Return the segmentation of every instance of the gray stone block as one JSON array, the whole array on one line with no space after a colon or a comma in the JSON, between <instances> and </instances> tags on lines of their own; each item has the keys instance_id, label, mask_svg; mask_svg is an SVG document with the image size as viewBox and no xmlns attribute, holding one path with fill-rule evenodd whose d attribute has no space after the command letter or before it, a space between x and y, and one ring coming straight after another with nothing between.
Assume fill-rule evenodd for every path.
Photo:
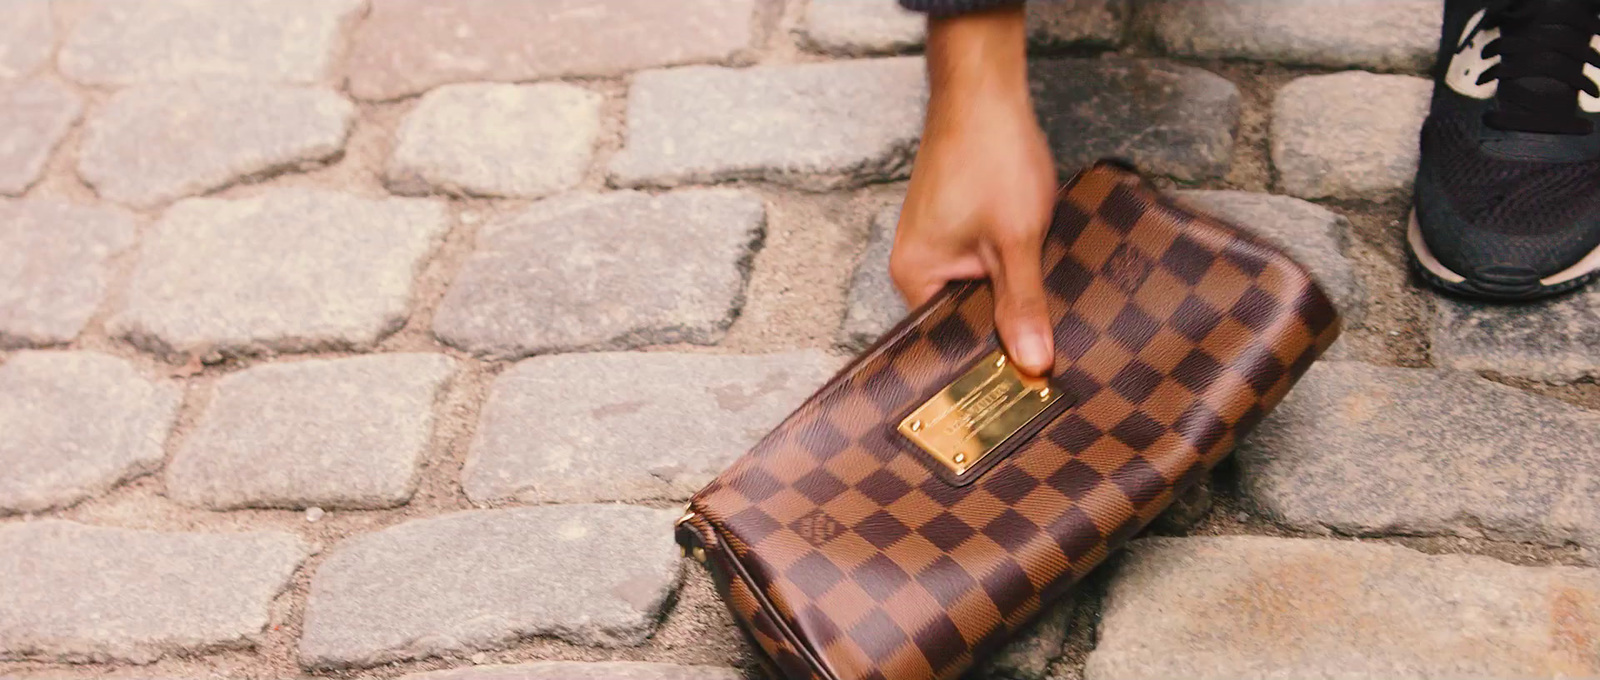
<instances>
[{"instance_id":1,"label":"gray stone block","mask_svg":"<svg viewBox=\"0 0 1600 680\"><path fill-rule=\"evenodd\" d=\"M108 323L112 331L151 351L177 355L200 351L238 352L267 350L300 351L323 348L366 349L402 326L407 317L417 274L450 226L444 203L417 199L369 199L323 191L279 189L241 200L190 199L171 206L141 244L142 252L161 255L141 258L128 289L126 304Z\"/></svg>"},{"instance_id":2,"label":"gray stone block","mask_svg":"<svg viewBox=\"0 0 1600 680\"><path fill-rule=\"evenodd\" d=\"M1520 567L1484 557L1424 554L1396 546L1340 541L1231 536L1137 541L1115 574L1106 599L1096 648L1089 654L1084 675L1087 680L1298 678L1509 678L1588 676L1595 672L1591 623L1600 615L1600 571L1565 567Z\"/></svg>"},{"instance_id":3,"label":"gray stone block","mask_svg":"<svg viewBox=\"0 0 1600 680\"><path fill-rule=\"evenodd\" d=\"M88 207L47 200L0 201L0 348L69 343L78 336L103 300L112 274L108 267L108 259L134 245L136 223L129 214L113 209Z\"/></svg>"},{"instance_id":4,"label":"gray stone block","mask_svg":"<svg viewBox=\"0 0 1600 680\"><path fill-rule=\"evenodd\" d=\"M634 76L628 97L627 144L612 160L609 178L618 186L671 186L741 179L760 179L816 190L828 190L906 177L922 129L927 93L923 61L919 58L896 58L747 68L693 67L642 72Z\"/></svg>"},{"instance_id":5,"label":"gray stone block","mask_svg":"<svg viewBox=\"0 0 1600 680\"><path fill-rule=\"evenodd\" d=\"M541 661L515 665L490 665L417 673L401 676L401 680L742 680L745 676L733 668L702 666L688 666L659 663L616 661L594 662Z\"/></svg>"},{"instance_id":6,"label":"gray stone block","mask_svg":"<svg viewBox=\"0 0 1600 680\"><path fill-rule=\"evenodd\" d=\"M1114 58L1092 59L1054 59L1033 61L1030 66L1031 88L1037 113L1063 173L1069 174L1102 157L1120 157L1131 161L1147 171L1188 181L1223 176L1230 168L1240 113L1240 92L1230 81L1202 69L1153 60Z\"/></svg>"},{"instance_id":7,"label":"gray stone block","mask_svg":"<svg viewBox=\"0 0 1600 680\"><path fill-rule=\"evenodd\" d=\"M33 658L56 662L152 662L164 656L255 646L269 621L272 601L284 590L308 551L303 542L292 534L269 532L219 534L158 532L96 527L56 519L0 525L0 593L0 658Z\"/></svg>"},{"instance_id":8,"label":"gray stone block","mask_svg":"<svg viewBox=\"0 0 1600 680\"><path fill-rule=\"evenodd\" d=\"M104 492L123 481L159 469L164 457L163 446L174 420L182 393L176 386L147 380L122 360L98 353L40 351L19 353L0 365L0 442L0 513L36 512L66 506Z\"/></svg>"},{"instance_id":9,"label":"gray stone block","mask_svg":"<svg viewBox=\"0 0 1600 680\"><path fill-rule=\"evenodd\" d=\"M1424 369L1386 368L1351 362L1324 362L1312 367L1295 389L1236 451L1243 493L1274 520L1299 529L1357 534L1455 534L1560 545L1567 542L1600 547L1600 506L1593 501L1600 492L1600 415L1553 399L1537 397L1466 374Z\"/></svg>"},{"instance_id":10,"label":"gray stone block","mask_svg":"<svg viewBox=\"0 0 1600 680\"><path fill-rule=\"evenodd\" d=\"M538 357L522 362L498 377L491 390L463 476L463 488L474 503L513 498L525 502L685 500L780 422L838 368L840 362L817 350L793 353L751 356L665 353L590 353Z\"/></svg>"},{"instance_id":11,"label":"gray stone block","mask_svg":"<svg viewBox=\"0 0 1600 680\"><path fill-rule=\"evenodd\" d=\"M201 194L247 179L324 161L341 153L355 120L355 107L335 91L286 86L211 82L206 84L154 85L126 89L117 93L88 121L77 173L104 198L140 207L152 207L186 196Z\"/></svg>"},{"instance_id":12,"label":"gray stone block","mask_svg":"<svg viewBox=\"0 0 1600 680\"><path fill-rule=\"evenodd\" d=\"M1036 48L1051 49L1067 47L1096 47L1109 48L1121 46L1124 41L1125 28L1135 0L1035 0L1027 4L1027 31L1030 44Z\"/></svg>"},{"instance_id":13,"label":"gray stone block","mask_svg":"<svg viewBox=\"0 0 1600 680\"><path fill-rule=\"evenodd\" d=\"M93 0L62 46L58 67L66 76L81 83L98 86L121 86L157 82L174 82L216 78L300 84L320 83L329 79L342 39L343 28L357 19L366 7L360 0L102 0Z\"/></svg>"},{"instance_id":14,"label":"gray stone block","mask_svg":"<svg viewBox=\"0 0 1600 680\"><path fill-rule=\"evenodd\" d=\"M447 356L427 354L379 354L352 358L269 364L232 374L218 380L214 397L165 472L167 495L180 503L213 509L253 507L371 509L405 504L416 490L418 470L435 425L434 406L456 365Z\"/></svg>"},{"instance_id":15,"label":"gray stone block","mask_svg":"<svg viewBox=\"0 0 1600 680\"><path fill-rule=\"evenodd\" d=\"M824 53L847 55L898 53L920 48L926 40L926 17L922 14L905 9L895 0L812 0L806 7L798 31L806 47Z\"/></svg>"},{"instance_id":16,"label":"gray stone block","mask_svg":"<svg viewBox=\"0 0 1600 680\"><path fill-rule=\"evenodd\" d=\"M473 511L414 521L351 539L337 546L313 577L299 651L301 664L311 669L347 668L497 647L529 635L553 636L579 644L611 647L640 644L650 634L681 577L679 559L670 528L677 512L622 505L559 505L509 510Z\"/></svg>"},{"instance_id":17,"label":"gray stone block","mask_svg":"<svg viewBox=\"0 0 1600 680\"><path fill-rule=\"evenodd\" d=\"M893 54L921 49L925 42L926 16L902 8L896 0L812 0L807 6L798 31L804 45L811 50L840 55ZM1028 4L1028 38L1032 46L1044 48L1097 46L1110 47L1122 44L1125 21L1129 12L1128 0L1036 0Z\"/></svg>"},{"instance_id":18,"label":"gray stone block","mask_svg":"<svg viewBox=\"0 0 1600 680\"><path fill-rule=\"evenodd\" d=\"M1417 169L1421 126L1427 114L1433 83L1415 76L1374 74L1360 71L1300 77L1280 89L1272 105L1271 156L1283 192L1304 198L1388 198L1410 190Z\"/></svg>"},{"instance_id":19,"label":"gray stone block","mask_svg":"<svg viewBox=\"0 0 1600 680\"><path fill-rule=\"evenodd\" d=\"M1431 349L1436 361L1445 366L1462 370L1485 371L1551 382L1565 382L1600 377L1600 286L1590 285L1584 289L1550 300L1512 305L1474 303L1441 296L1434 299L1438 312L1431 326Z\"/></svg>"},{"instance_id":20,"label":"gray stone block","mask_svg":"<svg viewBox=\"0 0 1600 680\"><path fill-rule=\"evenodd\" d=\"M1141 3L1141 19L1160 47L1171 54L1203 58L1245 59L1329 67L1358 67L1385 70L1423 71L1432 64L1438 45L1444 2L1440 0L1270 0L1146 0Z\"/></svg>"},{"instance_id":21,"label":"gray stone block","mask_svg":"<svg viewBox=\"0 0 1600 680\"><path fill-rule=\"evenodd\" d=\"M873 220L868 243L853 273L847 297L847 308L839 339L840 344L849 349L858 351L865 348L904 317L909 311L904 300L895 287L888 268L901 207L897 204L886 207L876 214Z\"/></svg>"},{"instance_id":22,"label":"gray stone block","mask_svg":"<svg viewBox=\"0 0 1600 680\"><path fill-rule=\"evenodd\" d=\"M44 79L33 79L8 83L0 79L0 195L19 196L40 180L53 152L82 114L83 105L80 97L56 81Z\"/></svg>"},{"instance_id":23,"label":"gray stone block","mask_svg":"<svg viewBox=\"0 0 1600 680\"><path fill-rule=\"evenodd\" d=\"M481 0L441 3L430 0L374 0L369 14L354 35L346 68L352 93L361 99L395 99L454 82L522 82L574 76L616 76L643 68L702 62L719 62L743 58L754 42L756 0L554 0L532 4L523 0Z\"/></svg>"},{"instance_id":24,"label":"gray stone block","mask_svg":"<svg viewBox=\"0 0 1600 680\"><path fill-rule=\"evenodd\" d=\"M424 194L435 191L459 195L538 198L574 187L581 180L589 164L600 129L601 95L567 84L547 83L532 85L467 84L444 86L426 94L400 127L397 145L387 170L387 184L400 194Z\"/></svg>"},{"instance_id":25,"label":"gray stone block","mask_svg":"<svg viewBox=\"0 0 1600 680\"><path fill-rule=\"evenodd\" d=\"M18 78L30 75L47 63L55 49L55 37L54 24L50 8L50 0L0 0L0 80Z\"/></svg>"},{"instance_id":26,"label":"gray stone block","mask_svg":"<svg viewBox=\"0 0 1600 680\"><path fill-rule=\"evenodd\" d=\"M765 232L765 206L756 194L731 190L688 190L653 196L633 191L570 195L547 200L485 228L472 255L448 290L434 319L434 332L445 342L471 352L504 358L575 349L616 349L676 342L712 344L722 337L743 300L748 260Z\"/></svg>"}]
</instances>

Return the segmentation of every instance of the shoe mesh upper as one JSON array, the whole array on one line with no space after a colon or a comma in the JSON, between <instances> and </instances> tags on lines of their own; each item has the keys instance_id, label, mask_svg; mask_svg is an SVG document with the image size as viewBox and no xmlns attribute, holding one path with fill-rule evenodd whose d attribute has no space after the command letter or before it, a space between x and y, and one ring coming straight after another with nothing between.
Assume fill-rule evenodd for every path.
<instances>
[{"instance_id":1,"label":"shoe mesh upper","mask_svg":"<svg viewBox=\"0 0 1600 680\"><path fill-rule=\"evenodd\" d=\"M1580 162L1546 162L1500 159L1481 152L1465 121L1434 115L1423 128L1422 151L1428 171L1456 216L1474 229L1512 236L1543 236L1569 232L1576 238L1583 238L1584 229L1574 229L1575 222L1600 215L1600 160Z\"/></svg>"}]
</instances>

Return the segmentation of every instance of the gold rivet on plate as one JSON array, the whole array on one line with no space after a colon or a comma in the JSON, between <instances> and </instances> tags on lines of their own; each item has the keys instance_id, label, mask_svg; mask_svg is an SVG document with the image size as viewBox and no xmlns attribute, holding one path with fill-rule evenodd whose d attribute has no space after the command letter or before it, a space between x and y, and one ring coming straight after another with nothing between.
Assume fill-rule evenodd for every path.
<instances>
[{"instance_id":1,"label":"gold rivet on plate","mask_svg":"<svg viewBox=\"0 0 1600 680\"><path fill-rule=\"evenodd\" d=\"M1039 392L1039 398L1048 398L1051 392L1050 387L1044 387Z\"/></svg>"},{"instance_id":2,"label":"gold rivet on plate","mask_svg":"<svg viewBox=\"0 0 1600 680\"><path fill-rule=\"evenodd\" d=\"M914 432L920 431L922 429L923 425L920 420L915 420L910 425L910 429Z\"/></svg>"},{"instance_id":3,"label":"gold rivet on plate","mask_svg":"<svg viewBox=\"0 0 1600 680\"><path fill-rule=\"evenodd\" d=\"M955 463L961 463L965 462L966 458L965 454L961 453L955 453L952 459Z\"/></svg>"},{"instance_id":4,"label":"gold rivet on plate","mask_svg":"<svg viewBox=\"0 0 1600 680\"><path fill-rule=\"evenodd\" d=\"M998 357L995 364L996 367L1003 367L1006 362L1006 357L1002 355L1002 356Z\"/></svg>"}]
</instances>

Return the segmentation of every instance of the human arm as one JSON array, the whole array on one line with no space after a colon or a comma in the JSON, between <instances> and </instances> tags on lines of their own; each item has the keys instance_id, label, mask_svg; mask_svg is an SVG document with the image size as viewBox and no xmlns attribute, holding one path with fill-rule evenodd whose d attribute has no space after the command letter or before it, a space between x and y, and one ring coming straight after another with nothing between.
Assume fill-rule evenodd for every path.
<instances>
[{"instance_id":1,"label":"human arm","mask_svg":"<svg viewBox=\"0 0 1600 680\"><path fill-rule=\"evenodd\" d=\"M990 278L996 291L996 324L1009 355L1025 372L1042 375L1050 370L1054 354L1041 270L1042 243L1053 205L1056 175L1049 147L1035 117L1027 83L1025 14L1020 3L1002 3L994 9L950 16L930 16L927 49L930 95L927 119L897 231L889 269L897 287L912 305L923 303L951 280Z\"/></svg>"}]
</instances>

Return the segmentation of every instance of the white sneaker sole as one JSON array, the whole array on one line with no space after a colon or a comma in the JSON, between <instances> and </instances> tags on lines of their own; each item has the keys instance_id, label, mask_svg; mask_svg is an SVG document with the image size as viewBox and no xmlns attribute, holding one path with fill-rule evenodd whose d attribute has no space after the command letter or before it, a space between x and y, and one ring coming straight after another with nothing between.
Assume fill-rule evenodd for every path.
<instances>
[{"instance_id":1,"label":"white sneaker sole","mask_svg":"<svg viewBox=\"0 0 1600 680\"><path fill-rule=\"evenodd\" d=\"M1466 283L1466 278L1443 265L1429 250L1424 239L1414 209L1410 215L1407 238L1412 252L1419 264L1439 279L1454 284ZM1540 280L1540 284L1545 287L1556 287L1586 276L1600 270L1600 245L1578 262L1564 270Z\"/></svg>"}]
</instances>

